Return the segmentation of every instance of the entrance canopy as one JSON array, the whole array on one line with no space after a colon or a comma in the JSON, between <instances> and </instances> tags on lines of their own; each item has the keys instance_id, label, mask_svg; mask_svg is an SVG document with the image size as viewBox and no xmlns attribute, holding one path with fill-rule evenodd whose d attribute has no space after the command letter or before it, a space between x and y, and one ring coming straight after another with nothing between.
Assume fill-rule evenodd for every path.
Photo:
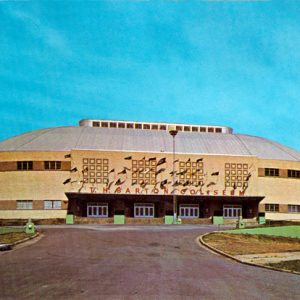
<instances>
[{"instance_id":1,"label":"entrance canopy","mask_svg":"<svg viewBox=\"0 0 300 300\"><path fill-rule=\"evenodd\" d=\"M173 195L145 195L119 194L115 194L85 193L70 192L66 194L67 198L72 201L76 200L79 201L115 201L119 200L130 201L154 202L167 201L173 201ZM209 196L197 195L193 196L179 195L175 195L178 202L211 202L234 203L242 204L249 203L258 203L265 198L262 196Z\"/></svg>"}]
</instances>

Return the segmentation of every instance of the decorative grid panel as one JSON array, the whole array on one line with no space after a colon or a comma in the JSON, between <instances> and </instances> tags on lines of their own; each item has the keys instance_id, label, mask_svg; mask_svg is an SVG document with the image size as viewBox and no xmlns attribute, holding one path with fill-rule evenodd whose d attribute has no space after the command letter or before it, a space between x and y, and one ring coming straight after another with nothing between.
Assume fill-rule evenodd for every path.
<instances>
[{"instance_id":1,"label":"decorative grid panel","mask_svg":"<svg viewBox=\"0 0 300 300\"><path fill-rule=\"evenodd\" d=\"M204 169L203 170L204 165L202 161L201 162L197 162L197 161L192 162L188 160L189 161L180 161L179 164L178 181L180 183L183 185L196 185L194 186L202 185L203 183Z\"/></svg>"},{"instance_id":2,"label":"decorative grid panel","mask_svg":"<svg viewBox=\"0 0 300 300\"><path fill-rule=\"evenodd\" d=\"M236 163L225 163L225 187L242 188L246 188L248 187L249 173L248 164Z\"/></svg>"},{"instance_id":3,"label":"decorative grid panel","mask_svg":"<svg viewBox=\"0 0 300 300\"><path fill-rule=\"evenodd\" d=\"M83 158L83 179L85 183L89 183L106 184L108 183L109 165L109 160L107 159L91 158Z\"/></svg>"},{"instance_id":4,"label":"decorative grid panel","mask_svg":"<svg viewBox=\"0 0 300 300\"><path fill-rule=\"evenodd\" d=\"M156 160L148 160L143 159L139 160L132 160L132 185L137 184L144 185L148 184L151 185L155 185L157 181L156 180L156 170L157 172Z\"/></svg>"}]
</instances>

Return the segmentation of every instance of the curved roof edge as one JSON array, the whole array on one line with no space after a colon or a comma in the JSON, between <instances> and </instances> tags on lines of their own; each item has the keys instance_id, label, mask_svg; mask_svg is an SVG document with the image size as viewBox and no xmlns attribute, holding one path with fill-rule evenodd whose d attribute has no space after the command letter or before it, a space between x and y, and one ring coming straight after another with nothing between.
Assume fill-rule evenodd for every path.
<instances>
[{"instance_id":1,"label":"curved roof edge","mask_svg":"<svg viewBox=\"0 0 300 300\"><path fill-rule=\"evenodd\" d=\"M80 126L65 126L37 130L18 135L0 142L0 152L25 151L60 151L83 150L118 151L135 152L159 152L172 153L172 139L170 135L167 131L155 130L134 130L123 128L100 128ZM177 133L176 140L176 153L239 156L253 156L263 159L283 160L292 161L300 161L300 152L268 139L260 137L241 134L226 134L191 132L186 132L182 131Z\"/></svg>"}]
</instances>

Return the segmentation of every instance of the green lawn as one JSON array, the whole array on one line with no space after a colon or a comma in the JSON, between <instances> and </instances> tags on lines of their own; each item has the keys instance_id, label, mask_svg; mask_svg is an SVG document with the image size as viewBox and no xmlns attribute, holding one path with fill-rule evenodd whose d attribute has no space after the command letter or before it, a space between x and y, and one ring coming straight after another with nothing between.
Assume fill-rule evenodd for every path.
<instances>
[{"instance_id":1,"label":"green lawn","mask_svg":"<svg viewBox=\"0 0 300 300\"><path fill-rule=\"evenodd\" d=\"M300 240L300 226L292 225L290 226L267 227L255 228L243 229L227 230L226 233L241 234L260 234L276 236L299 238Z\"/></svg>"}]
</instances>

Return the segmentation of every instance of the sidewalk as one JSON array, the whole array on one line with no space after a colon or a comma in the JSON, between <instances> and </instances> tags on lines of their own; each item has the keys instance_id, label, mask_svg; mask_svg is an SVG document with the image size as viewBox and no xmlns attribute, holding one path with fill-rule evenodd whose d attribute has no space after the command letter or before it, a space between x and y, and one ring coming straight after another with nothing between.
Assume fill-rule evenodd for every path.
<instances>
[{"instance_id":1,"label":"sidewalk","mask_svg":"<svg viewBox=\"0 0 300 300\"><path fill-rule=\"evenodd\" d=\"M283 261L300 260L300 252L283 252L281 253L271 253L257 254L239 255L235 255L234 257L242 262L251 263L262 265L265 265L271 263L278 263Z\"/></svg>"}]
</instances>

